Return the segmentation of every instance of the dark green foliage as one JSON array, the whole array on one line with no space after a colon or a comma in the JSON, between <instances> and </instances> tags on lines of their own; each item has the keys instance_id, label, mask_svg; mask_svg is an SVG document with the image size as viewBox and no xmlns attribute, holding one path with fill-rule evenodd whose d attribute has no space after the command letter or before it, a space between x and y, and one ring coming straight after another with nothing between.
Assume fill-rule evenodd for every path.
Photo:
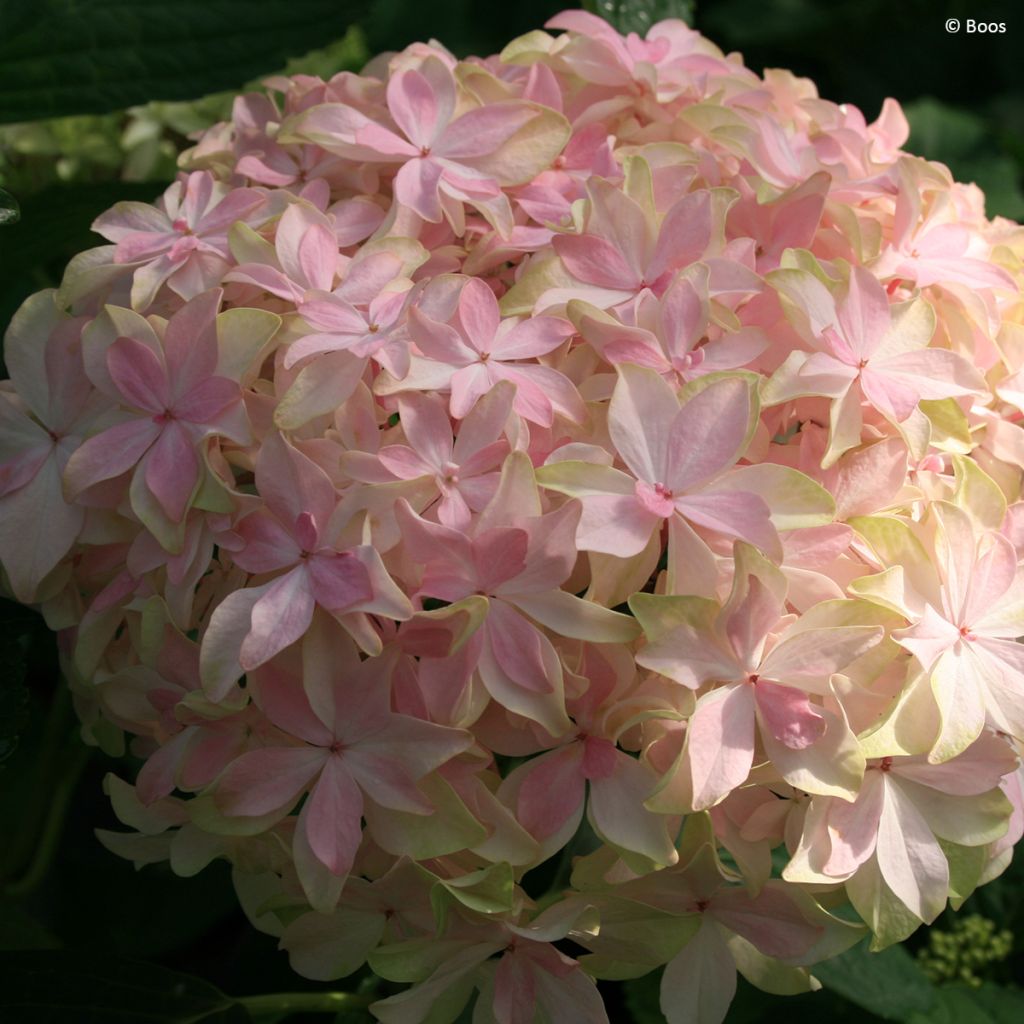
<instances>
[{"instance_id":1,"label":"dark green foliage","mask_svg":"<svg viewBox=\"0 0 1024 1024\"><path fill-rule=\"evenodd\" d=\"M157 3L140 0L0 0L0 121L10 122L81 113L105 112L156 99L189 99L236 86L341 35L366 7L360 0L163 0Z\"/></svg>"},{"instance_id":2,"label":"dark green foliage","mask_svg":"<svg viewBox=\"0 0 1024 1024\"><path fill-rule=\"evenodd\" d=\"M97 216L119 200L153 201L168 183L131 183L115 182L54 186L22 200L20 222L3 228L0 234L0 324L6 325L23 300L30 294L44 287L57 285L64 266L77 252L106 243L104 239L90 231L90 226Z\"/></svg>"},{"instance_id":3,"label":"dark green foliage","mask_svg":"<svg viewBox=\"0 0 1024 1024\"><path fill-rule=\"evenodd\" d=\"M146 963L81 951L29 951L9 953L0 960L0 1013L6 1024L144 1024L241 1024L252 1019L244 1009L213 986L197 978Z\"/></svg>"},{"instance_id":4,"label":"dark green foliage","mask_svg":"<svg viewBox=\"0 0 1024 1024\"><path fill-rule=\"evenodd\" d=\"M643 35L651 25L668 18L680 18L692 25L696 0L586 0L584 6L611 23L622 33L634 32Z\"/></svg>"}]
</instances>

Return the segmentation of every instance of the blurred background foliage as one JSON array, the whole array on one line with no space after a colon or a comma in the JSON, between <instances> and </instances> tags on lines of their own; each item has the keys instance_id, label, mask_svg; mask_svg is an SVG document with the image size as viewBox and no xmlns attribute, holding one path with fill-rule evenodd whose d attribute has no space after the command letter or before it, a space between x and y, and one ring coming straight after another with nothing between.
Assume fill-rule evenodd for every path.
<instances>
[{"instance_id":1,"label":"blurred background foliage","mask_svg":"<svg viewBox=\"0 0 1024 1024\"><path fill-rule=\"evenodd\" d=\"M56 284L69 257L102 240L88 231L92 219L118 199L154 199L174 176L176 155L191 134L229 115L231 96L279 69L329 76L418 39L437 39L460 56L491 53L569 4L567 0L524 0L509 6L486 0L259 0L0 0L0 330L29 293ZM178 879L162 864L137 872L98 846L92 828L119 828L100 787L108 770L131 778L135 766L107 751L87 751L59 676L53 638L33 612L0 600L0 909L0 971L0 1019L7 1024L109 1024L331 1020L323 1015L265 1012L258 1003L239 1004L222 994L325 990L293 975L273 939L254 931L239 909L223 863L192 879ZM740 50L752 68L784 67L816 81L822 97L856 104L872 120L887 95L900 99L911 123L910 150L948 164L957 179L976 182L986 191L988 214L1024 219L1024 92L1019 71L1024 12L1019 3L912 0L590 0L589 5L624 30L642 31L662 17L683 16L727 51ZM1024 864L1019 856L1008 872L903 946L870 956L862 946L815 970L825 991L782 1000L742 983L727 1024L787 1019L790 1023L899 1021L908 1024L1020 1024L1024 1017ZM660 1024L656 976L607 988L609 1015L614 1024ZM10 1007L42 975L55 1004L26 1011ZM946 18L1006 23L1001 34L947 34ZM369 1019L364 1011L341 1011L335 1024L359 1024ZM373 985L365 971L342 983L349 992ZM130 999L117 979L133 979Z\"/></svg>"}]
</instances>

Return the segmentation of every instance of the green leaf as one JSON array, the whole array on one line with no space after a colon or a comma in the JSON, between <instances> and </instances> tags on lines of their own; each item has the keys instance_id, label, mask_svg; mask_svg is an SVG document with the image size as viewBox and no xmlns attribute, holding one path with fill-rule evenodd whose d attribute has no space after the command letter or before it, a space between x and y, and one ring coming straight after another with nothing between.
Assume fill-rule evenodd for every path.
<instances>
[{"instance_id":1,"label":"green leaf","mask_svg":"<svg viewBox=\"0 0 1024 1024\"><path fill-rule=\"evenodd\" d=\"M987 983L976 988L959 985L942 986L936 990L937 1000L936 1005L926 1013L916 1013L907 1018L907 1024L1018 1024L1024 1017L1024 993Z\"/></svg>"},{"instance_id":2,"label":"green leaf","mask_svg":"<svg viewBox=\"0 0 1024 1024\"><path fill-rule=\"evenodd\" d=\"M106 112L154 100L184 100L243 85L247 81L277 68L287 60L344 35L350 23L363 13L365 0L183 0L89 0L0 0L0 121L15 122L74 114Z\"/></svg>"},{"instance_id":3,"label":"green leaf","mask_svg":"<svg viewBox=\"0 0 1024 1024\"><path fill-rule=\"evenodd\" d=\"M865 941L839 956L815 966L813 972L826 988L838 993L862 1008L886 1020L906 1021L914 1014L929 1014L936 1002L936 989L903 946L892 946L878 953L870 953Z\"/></svg>"},{"instance_id":4,"label":"green leaf","mask_svg":"<svg viewBox=\"0 0 1024 1024\"><path fill-rule=\"evenodd\" d=\"M7 1024L182 1024L245 1024L251 1017L235 1000L201 979L157 966L88 951L51 951L11 952L0 958L0 1018Z\"/></svg>"},{"instance_id":5,"label":"green leaf","mask_svg":"<svg viewBox=\"0 0 1024 1024\"><path fill-rule=\"evenodd\" d=\"M679 18L692 26L696 4L694 0L585 0L583 6L588 10L602 17L622 33L635 32L643 36L650 27L660 21L672 18Z\"/></svg>"},{"instance_id":6,"label":"green leaf","mask_svg":"<svg viewBox=\"0 0 1024 1024\"><path fill-rule=\"evenodd\" d=\"M945 162L969 155L983 142L985 135L985 121L975 114L949 106L931 98L924 98L905 105L904 110L911 128L911 134L908 148L929 158Z\"/></svg>"}]
</instances>

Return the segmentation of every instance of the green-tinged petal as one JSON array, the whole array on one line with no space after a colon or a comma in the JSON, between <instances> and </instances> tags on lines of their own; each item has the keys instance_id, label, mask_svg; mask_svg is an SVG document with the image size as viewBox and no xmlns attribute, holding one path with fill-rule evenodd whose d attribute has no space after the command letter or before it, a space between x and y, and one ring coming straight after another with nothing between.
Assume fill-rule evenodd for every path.
<instances>
[{"instance_id":1,"label":"green-tinged petal","mask_svg":"<svg viewBox=\"0 0 1024 1024\"><path fill-rule=\"evenodd\" d=\"M431 891L431 901L439 930L444 930L449 904L454 901L477 913L486 914L498 914L512 911L515 898L515 888L512 869L508 863L500 863L451 879L439 879Z\"/></svg>"},{"instance_id":2,"label":"green-tinged petal","mask_svg":"<svg viewBox=\"0 0 1024 1024\"><path fill-rule=\"evenodd\" d=\"M637 653L637 663L692 689L711 679L731 679L738 673L735 659L716 641L714 626L720 610L718 604L704 598L650 595L641 593L630 598L628 605L643 629L647 642Z\"/></svg>"},{"instance_id":3,"label":"green-tinged petal","mask_svg":"<svg viewBox=\"0 0 1024 1024\"><path fill-rule=\"evenodd\" d=\"M736 990L736 969L720 928L709 915L704 915L696 935L666 967L662 978L660 1006L669 1024L722 1024Z\"/></svg>"},{"instance_id":4,"label":"green-tinged petal","mask_svg":"<svg viewBox=\"0 0 1024 1024\"><path fill-rule=\"evenodd\" d=\"M738 935L732 934L725 939L737 969L747 981L763 992L782 996L814 991L821 987L806 968L789 966L764 955L745 939Z\"/></svg>"},{"instance_id":5,"label":"green-tinged petal","mask_svg":"<svg viewBox=\"0 0 1024 1024\"><path fill-rule=\"evenodd\" d=\"M862 751L867 758L890 756L924 754L932 749L940 728L940 720L928 675L921 673L911 680L902 690L878 722L872 724L858 737Z\"/></svg>"},{"instance_id":6,"label":"green-tinged petal","mask_svg":"<svg viewBox=\"0 0 1024 1024\"><path fill-rule=\"evenodd\" d=\"M937 449L948 453L965 455L971 452L974 445L967 416L954 398L937 400L922 400L918 407L931 423L930 444Z\"/></svg>"},{"instance_id":7,"label":"green-tinged petal","mask_svg":"<svg viewBox=\"0 0 1024 1024\"><path fill-rule=\"evenodd\" d=\"M364 811L368 829L377 843L387 851L397 856L405 856L421 861L450 854L473 847L487 838L487 830L471 813L449 784L435 773L419 781L416 786L434 806L433 814L425 815L378 807L372 800L366 799Z\"/></svg>"},{"instance_id":8,"label":"green-tinged petal","mask_svg":"<svg viewBox=\"0 0 1024 1024\"><path fill-rule=\"evenodd\" d=\"M780 531L813 527L831 523L835 515L835 502L829 492L804 474L792 468L770 463L737 467L712 484L705 492L738 491L753 493L763 498L769 508L772 524Z\"/></svg>"},{"instance_id":9,"label":"green-tinged petal","mask_svg":"<svg viewBox=\"0 0 1024 1024\"><path fill-rule=\"evenodd\" d=\"M954 455L953 464L956 483L956 489L953 496L954 503L970 515L975 524L982 529L999 529L1003 522L1006 512L1006 500L1002 491L993 479L983 471L974 460L963 456Z\"/></svg>"},{"instance_id":10,"label":"green-tinged petal","mask_svg":"<svg viewBox=\"0 0 1024 1024\"><path fill-rule=\"evenodd\" d=\"M568 460L539 467L536 471L536 479L539 486L574 497L584 497L590 495L610 494L631 495L635 493L635 480L627 474L612 467L579 461Z\"/></svg>"},{"instance_id":11,"label":"green-tinged petal","mask_svg":"<svg viewBox=\"0 0 1024 1024\"><path fill-rule=\"evenodd\" d=\"M257 368L261 359L281 324L281 317L266 310L247 308L233 308L217 315L217 335L219 354L215 375L241 381L251 369Z\"/></svg>"},{"instance_id":12,"label":"green-tinged petal","mask_svg":"<svg viewBox=\"0 0 1024 1024\"><path fill-rule=\"evenodd\" d=\"M984 846L963 846L940 839L940 845L949 863L950 882L949 886L951 907L955 910L959 910L963 903L974 891L981 882L983 872L988 862L988 852Z\"/></svg>"},{"instance_id":13,"label":"green-tinged petal","mask_svg":"<svg viewBox=\"0 0 1024 1024\"><path fill-rule=\"evenodd\" d=\"M559 635L599 643L628 643L641 635L641 627L634 618L614 611L560 590L508 597L507 601Z\"/></svg>"},{"instance_id":14,"label":"green-tinged petal","mask_svg":"<svg viewBox=\"0 0 1024 1024\"><path fill-rule=\"evenodd\" d=\"M873 856L846 883L846 889L854 908L868 926L872 934L871 949L874 953L902 941L911 935L923 923L894 894L882 878L876 861Z\"/></svg>"}]
</instances>

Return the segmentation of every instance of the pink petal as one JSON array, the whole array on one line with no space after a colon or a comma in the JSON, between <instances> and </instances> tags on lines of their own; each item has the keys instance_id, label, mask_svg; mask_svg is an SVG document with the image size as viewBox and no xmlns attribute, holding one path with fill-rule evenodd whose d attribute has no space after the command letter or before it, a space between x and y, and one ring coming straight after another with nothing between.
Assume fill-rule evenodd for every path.
<instances>
[{"instance_id":1,"label":"pink petal","mask_svg":"<svg viewBox=\"0 0 1024 1024\"><path fill-rule=\"evenodd\" d=\"M667 451L668 475L664 481L672 491L684 491L700 485L733 465L742 454L749 425L751 406L750 388L746 381L738 378L727 378L710 385L681 407L672 421Z\"/></svg>"},{"instance_id":2,"label":"pink petal","mask_svg":"<svg viewBox=\"0 0 1024 1024\"><path fill-rule=\"evenodd\" d=\"M175 401L171 411L176 418L196 424L210 424L232 404L241 400L242 393L238 382L222 377L209 377Z\"/></svg>"},{"instance_id":3,"label":"pink petal","mask_svg":"<svg viewBox=\"0 0 1024 1024\"><path fill-rule=\"evenodd\" d=\"M219 359L216 319L221 299L221 289L212 289L198 295L174 314L168 322L163 341L165 357L167 362L167 378L172 384L174 397L185 396L214 373Z\"/></svg>"},{"instance_id":4,"label":"pink petal","mask_svg":"<svg viewBox=\"0 0 1024 1024\"><path fill-rule=\"evenodd\" d=\"M452 74L445 69L439 76L435 68L432 82L419 70L413 68L392 74L388 82L387 95L388 108L398 126L416 147L430 148L446 126L454 107L454 84L444 87L445 77L450 84ZM435 81L439 88L435 90Z\"/></svg>"},{"instance_id":5,"label":"pink petal","mask_svg":"<svg viewBox=\"0 0 1024 1024\"><path fill-rule=\"evenodd\" d=\"M333 284L338 260L338 244L334 233L322 224L314 224L306 231L298 245L298 259L305 281L310 288L325 290L330 290Z\"/></svg>"},{"instance_id":6,"label":"pink petal","mask_svg":"<svg viewBox=\"0 0 1024 1024\"><path fill-rule=\"evenodd\" d=\"M415 305L410 308L408 327L412 339L423 354L429 358L456 367L476 362L478 355L465 341L453 327L436 321L430 318Z\"/></svg>"},{"instance_id":7,"label":"pink petal","mask_svg":"<svg viewBox=\"0 0 1024 1024\"><path fill-rule=\"evenodd\" d=\"M259 190L250 188L239 188L231 191L205 213L195 227L195 233L200 236L225 235L230 227L238 221L247 220L253 212L266 203L266 197Z\"/></svg>"},{"instance_id":8,"label":"pink petal","mask_svg":"<svg viewBox=\"0 0 1024 1024\"><path fill-rule=\"evenodd\" d=\"M313 778L319 773L327 758L326 752L320 748L301 746L297 747L268 747L244 753L227 767L217 782L215 790L215 803L224 814L231 816L256 817L276 811L286 812Z\"/></svg>"},{"instance_id":9,"label":"pink petal","mask_svg":"<svg viewBox=\"0 0 1024 1024\"><path fill-rule=\"evenodd\" d=\"M633 557L643 551L650 539L652 532L659 527L662 520L642 507L634 495L597 494L585 496L582 500L583 511L577 533L577 544L580 550L599 552L625 558Z\"/></svg>"},{"instance_id":10,"label":"pink petal","mask_svg":"<svg viewBox=\"0 0 1024 1024\"><path fill-rule=\"evenodd\" d=\"M275 581L252 607L250 629L241 646L239 662L244 671L249 671L267 662L275 655L302 637L312 620L315 603L305 566L299 566Z\"/></svg>"},{"instance_id":11,"label":"pink petal","mask_svg":"<svg viewBox=\"0 0 1024 1024\"><path fill-rule=\"evenodd\" d=\"M108 349L106 355L107 368L112 380L127 402L136 408L153 413L161 413L167 408L170 398L167 373L157 357L149 346L132 338L120 337Z\"/></svg>"},{"instance_id":12,"label":"pink petal","mask_svg":"<svg viewBox=\"0 0 1024 1024\"><path fill-rule=\"evenodd\" d=\"M493 349L495 355L502 360L525 359L533 358L550 352L576 332L572 324L559 318L543 316L536 316L522 320L500 337Z\"/></svg>"},{"instance_id":13,"label":"pink petal","mask_svg":"<svg viewBox=\"0 0 1024 1024\"><path fill-rule=\"evenodd\" d=\"M731 610L725 620L725 633L740 664L758 664L766 636L784 612L784 602L766 586L759 577L751 574L744 579L733 579L734 593L729 602ZM736 601L738 594L743 594L742 600ZM745 582L745 594L740 586Z\"/></svg>"},{"instance_id":14,"label":"pink petal","mask_svg":"<svg viewBox=\"0 0 1024 1024\"><path fill-rule=\"evenodd\" d=\"M825 732L825 719L820 710L811 704L806 694L799 690L763 680L755 683L754 692L758 711L762 720L776 740L793 750L803 750L818 740Z\"/></svg>"},{"instance_id":15,"label":"pink petal","mask_svg":"<svg viewBox=\"0 0 1024 1024\"><path fill-rule=\"evenodd\" d=\"M991 534L987 536L987 547L977 560L969 579L968 592L961 615L964 623L971 625L983 619L989 611L993 610L1015 581L1018 569L1016 553L1012 544L1001 535Z\"/></svg>"},{"instance_id":16,"label":"pink petal","mask_svg":"<svg viewBox=\"0 0 1024 1024\"><path fill-rule=\"evenodd\" d=\"M437 471L437 467L428 463L417 453L404 445L390 445L380 449L378 456L380 464L395 476L401 479L413 479L423 476L433 476Z\"/></svg>"},{"instance_id":17,"label":"pink petal","mask_svg":"<svg viewBox=\"0 0 1024 1024\"><path fill-rule=\"evenodd\" d=\"M36 588L65 555L77 538L85 517L84 507L66 503L62 493L62 481L57 458L47 458L33 479L17 490L0 498L0 554L10 585L17 599L27 604L34 601Z\"/></svg>"},{"instance_id":18,"label":"pink petal","mask_svg":"<svg viewBox=\"0 0 1024 1024\"><path fill-rule=\"evenodd\" d=\"M281 434L272 431L264 440L257 459L255 474L257 489L269 508L284 525L291 526L302 512L309 512L317 524L327 525L337 501L337 496L333 483L322 468L286 441Z\"/></svg>"},{"instance_id":19,"label":"pink petal","mask_svg":"<svg viewBox=\"0 0 1024 1024\"><path fill-rule=\"evenodd\" d=\"M129 421L110 428L87 440L72 453L65 469L65 480L69 497L74 498L93 484L119 476L135 466L161 433L161 428L150 419Z\"/></svg>"},{"instance_id":20,"label":"pink petal","mask_svg":"<svg viewBox=\"0 0 1024 1024\"><path fill-rule=\"evenodd\" d=\"M519 130L537 116L537 109L526 104L513 101L487 104L469 111L458 118L447 127L435 148L438 155L450 159L459 160L490 156Z\"/></svg>"},{"instance_id":21,"label":"pink petal","mask_svg":"<svg viewBox=\"0 0 1024 1024\"><path fill-rule=\"evenodd\" d=\"M473 363L456 371L451 378L450 412L453 418L460 419L466 417L480 399L489 392L493 385L492 375L484 363ZM526 408L531 408L528 400L521 400L517 391L516 400L522 401ZM519 406L516 410L523 414ZM550 424L550 412L548 421Z\"/></svg>"},{"instance_id":22,"label":"pink petal","mask_svg":"<svg viewBox=\"0 0 1024 1024\"><path fill-rule=\"evenodd\" d=\"M879 822L884 798L884 785L882 772L873 770L866 773L861 789L853 803L837 798L825 798L829 801L828 826L828 837L831 842L831 852L822 869L829 876L840 878L851 874L872 855L876 846Z\"/></svg>"},{"instance_id":23,"label":"pink petal","mask_svg":"<svg viewBox=\"0 0 1024 1024\"><path fill-rule=\"evenodd\" d=\"M351 868L362 837L361 821L363 805L362 794L346 768L342 756L329 756L320 777L310 795L305 823L306 837L316 857L335 875L346 875Z\"/></svg>"},{"instance_id":24,"label":"pink petal","mask_svg":"<svg viewBox=\"0 0 1024 1024\"><path fill-rule=\"evenodd\" d=\"M690 494L676 500L676 508L680 515L698 526L735 539L744 540L770 554L778 549L780 545L777 533L770 520L770 511L766 503L759 496L746 492L711 492L703 494Z\"/></svg>"},{"instance_id":25,"label":"pink petal","mask_svg":"<svg viewBox=\"0 0 1024 1024\"><path fill-rule=\"evenodd\" d=\"M582 746L576 742L540 756L532 761L518 792L516 807L516 815L521 825L537 839L542 841L558 832L579 809L583 801L585 789L582 768Z\"/></svg>"},{"instance_id":26,"label":"pink petal","mask_svg":"<svg viewBox=\"0 0 1024 1024\"><path fill-rule=\"evenodd\" d=\"M884 289L873 274L861 267L855 267L851 270L847 296L838 305L838 319L846 340L857 360L869 358L890 326L890 314L888 300Z\"/></svg>"},{"instance_id":27,"label":"pink petal","mask_svg":"<svg viewBox=\"0 0 1024 1024\"><path fill-rule=\"evenodd\" d=\"M696 811L713 805L746 780L752 764L754 751L755 704L751 686L744 683L721 688L701 697L689 722L686 737L688 759L693 783L693 804Z\"/></svg>"},{"instance_id":28,"label":"pink petal","mask_svg":"<svg viewBox=\"0 0 1024 1024\"><path fill-rule=\"evenodd\" d=\"M165 425L159 437L146 457L145 478L147 486L156 498L167 517L173 522L182 522L199 479L200 468L194 441L187 431L176 421L172 420Z\"/></svg>"},{"instance_id":29,"label":"pink petal","mask_svg":"<svg viewBox=\"0 0 1024 1024\"><path fill-rule=\"evenodd\" d=\"M276 518L266 510L258 510L241 519L234 529L246 546L232 553L233 561L248 573L261 573L270 572L293 565L299 560L301 551L290 532L286 530Z\"/></svg>"},{"instance_id":30,"label":"pink petal","mask_svg":"<svg viewBox=\"0 0 1024 1024\"><path fill-rule=\"evenodd\" d=\"M497 1024L533 1024L536 1018L536 983L533 969L528 957L507 952L499 960L494 979L493 1017Z\"/></svg>"},{"instance_id":31,"label":"pink petal","mask_svg":"<svg viewBox=\"0 0 1024 1024\"><path fill-rule=\"evenodd\" d=\"M575 423L582 423L586 415L585 405L575 386L565 375L551 367L542 365L498 362L491 360L490 365L490 375L492 382L507 380L516 385L517 391L512 407L523 417L544 426L551 426L554 411Z\"/></svg>"},{"instance_id":32,"label":"pink petal","mask_svg":"<svg viewBox=\"0 0 1024 1024\"><path fill-rule=\"evenodd\" d=\"M435 160L416 157L406 162L397 173L393 184L395 199L402 205L409 208L425 221L436 223L442 220L442 209L438 191L438 187L444 168Z\"/></svg>"},{"instance_id":33,"label":"pink petal","mask_svg":"<svg viewBox=\"0 0 1024 1024\"><path fill-rule=\"evenodd\" d=\"M444 403L438 396L411 394L399 398L400 419L406 436L420 458L422 464L432 467L435 472L453 460L452 426Z\"/></svg>"},{"instance_id":34,"label":"pink petal","mask_svg":"<svg viewBox=\"0 0 1024 1024\"><path fill-rule=\"evenodd\" d=\"M884 787L884 803L879 825L876 855L882 877L897 898L914 914L925 922L930 922L945 908L949 884L949 867L945 854L921 814L896 782L887 782Z\"/></svg>"},{"instance_id":35,"label":"pink petal","mask_svg":"<svg viewBox=\"0 0 1024 1024\"><path fill-rule=\"evenodd\" d=\"M489 647L499 667L517 686L539 693L552 693L552 685L548 678L541 651L542 638L538 631L510 606L500 601L492 601L486 624Z\"/></svg>"},{"instance_id":36,"label":"pink petal","mask_svg":"<svg viewBox=\"0 0 1024 1024\"><path fill-rule=\"evenodd\" d=\"M344 763L367 796L383 807L405 812L425 815L433 812L433 805L418 789L410 772L400 761L400 751L393 754L358 745L344 752Z\"/></svg>"},{"instance_id":37,"label":"pink petal","mask_svg":"<svg viewBox=\"0 0 1024 1024\"><path fill-rule=\"evenodd\" d=\"M239 282L251 284L274 295L296 304L301 303L304 292L303 288L295 284L281 271L273 267L257 263L249 263L238 266L224 277L224 282Z\"/></svg>"},{"instance_id":38,"label":"pink petal","mask_svg":"<svg viewBox=\"0 0 1024 1024\"><path fill-rule=\"evenodd\" d=\"M640 284L635 272L620 252L609 242L595 235L555 235L552 243L556 252L571 275L580 281L606 288L631 290Z\"/></svg>"},{"instance_id":39,"label":"pink petal","mask_svg":"<svg viewBox=\"0 0 1024 1024\"><path fill-rule=\"evenodd\" d=\"M723 925L751 942L764 955L777 958L795 958L804 955L823 934L823 927L807 920L782 883L777 881L766 884L755 897L751 897L746 889L738 887L726 889L714 895L709 910Z\"/></svg>"},{"instance_id":40,"label":"pink petal","mask_svg":"<svg viewBox=\"0 0 1024 1024\"><path fill-rule=\"evenodd\" d=\"M670 470L668 459L670 429L681 407L675 393L659 374L650 370L627 366L621 368L609 408L609 433L618 453L636 477L648 483L665 482Z\"/></svg>"},{"instance_id":41,"label":"pink petal","mask_svg":"<svg viewBox=\"0 0 1024 1024\"><path fill-rule=\"evenodd\" d=\"M318 717L310 703L303 682L291 668L281 665L283 660L279 659L253 671L248 678L252 691L254 701L269 721L289 735L299 738L314 746L326 748L331 746L335 738L331 729Z\"/></svg>"},{"instance_id":42,"label":"pink petal","mask_svg":"<svg viewBox=\"0 0 1024 1024\"><path fill-rule=\"evenodd\" d=\"M526 566L529 537L524 529L497 527L479 534L472 542L472 556L480 589L486 592L492 592L502 584L522 573Z\"/></svg>"},{"instance_id":43,"label":"pink petal","mask_svg":"<svg viewBox=\"0 0 1024 1024\"><path fill-rule=\"evenodd\" d=\"M480 278L471 278L462 289L458 305L458 316L466 337L476 351L482 353L489 353L500 321L500 316L497 301L491 288Z\"/></svg>"},{"instance_id":44,"label":"pink petal","mask_svg":"<svg viewBox=\"0 0 1024 1024\"><path fill-rule=\"evenodd\" d=\"M803 630L785 638L775 646L761 664L759 671L764 678L778 680L821 690L826 686L829 676L841 670L881 641L884 637L884 629L879 626L848 626Z\"/></svg>"},{"instance_id":45,"label":"pink petal","mask_svg":"<svg viewBox=\"0 0 1024 1024\"><path fill-rule=\"evenodd\" d=\"M921 400L921 394L912 380L893 377L874 371L869 365L861 372L860 383L865 399L872 405L890 419L901 423L908 418Z\"/></svg>"},{"instance_id":46,"label":"pink petal","mask_svg":"<svg viewBox=\"0 0 1024 1024\"><path fill-rule=\"evenodd\" d=\"M300 316L312 326L324 332L343 334L364 334L367 328L366 318L350 303L328 293L323 297L300 303L298 309Z\"/></svg>"},{"instance_id":47,"label":"pink petal","mask_svg":"<svg viewBox=\"0 0 1024 1024\"><path fill-rule=\"evenodd\" d=\"M705 189L684 196L673 205L663 220L654 254L645 273L647 280L652 284L667 271L676 270L700 259L710 243L712 227L710 192Z\"/></svg>"},{"instance_id":48,"label":"pink petal","mask_svg":"<svg viewBox=\"0 0 1024 1024\"><path fill-rule=\"evenodd\" d=\"M319 552L307 561L313 595L318 603L328 610L339 612L370 600L373 596L373 590L367 570L358 559L347 553L330 553Z\"/></svg>"}]
</instances>

